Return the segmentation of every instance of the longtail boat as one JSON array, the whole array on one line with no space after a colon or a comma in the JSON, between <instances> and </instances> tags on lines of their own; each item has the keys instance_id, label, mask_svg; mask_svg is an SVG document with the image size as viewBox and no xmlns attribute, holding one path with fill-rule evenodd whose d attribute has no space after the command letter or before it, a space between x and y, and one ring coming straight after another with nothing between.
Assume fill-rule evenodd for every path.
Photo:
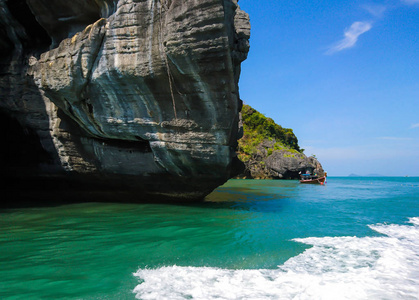
<instances>
[{"instance_id":1,"label":"longtail boat","mask_svg":"<svg viewBox=\"0 0 419 300\"><path fill-rule=\"evenodd\" d=\"M306 174L302 174L301 177L300 183L309 184L320 184L322 185L326 183L326 179L327 175L325 174L326 175L322 177L318 177L317 175Z\"/></svg>"}]
</instances>

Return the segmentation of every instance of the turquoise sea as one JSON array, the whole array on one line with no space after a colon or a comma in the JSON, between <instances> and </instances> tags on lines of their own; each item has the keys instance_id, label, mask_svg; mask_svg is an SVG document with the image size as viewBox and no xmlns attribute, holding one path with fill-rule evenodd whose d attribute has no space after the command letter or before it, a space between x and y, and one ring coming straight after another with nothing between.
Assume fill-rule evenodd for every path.
<instances>
[{"instance_id":1,"label":"turquoise sea","mask_svg":"<svg viewBox=\"0 0 419 300\"><path fill-rule=\"evenodd\" d=\"M326 185L304 185L294 181L254 180L231 180L208 196L202 204L121 204L99 203L70 204L51 207L0 209L0 299L404 299L419 299L419 177L329 177Z\"/></svg>"}]
</instances>

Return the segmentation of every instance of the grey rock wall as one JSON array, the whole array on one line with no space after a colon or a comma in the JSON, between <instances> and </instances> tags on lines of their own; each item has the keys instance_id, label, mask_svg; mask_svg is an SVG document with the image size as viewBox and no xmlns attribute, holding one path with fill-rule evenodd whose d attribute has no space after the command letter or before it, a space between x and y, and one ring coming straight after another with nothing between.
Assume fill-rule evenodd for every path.
<instances>
[{"instance_id":1,"label":"grey rock wall","mask_svg":"<svg viewBox=\"0 0 419 300\"><path fill-rule=\"evenodd\" d=\"M325 172L320 162L313 156L308 157L304 154L291 150L274 150L275 141L265 140L257 146L257 150L250 159L245 162L245 168L242 173L237 176L238 178L259 179L300 179L300 174L304 174L308 171L312 174L316 174L320 176L324 176Z\"/></svg>"},{"instance_id":2,"label":"grey rock wall","mask_svg":"<svg viewBox=\"0 0 419 300\"><path fill-rule=\"evenodd\" d=\"M241 108L238 87L241 62L246 59L249 48L250 26L248 15L239 9L236 0L145 0L75 0L70 2L57 0L16 0L12 6L10 1L0 0L0 62L1 112L18 125L16 131L38 139L36 159L18 169L19 156L7 159L8 168L2 175L12 181L59 181L74 190L81 186L85 189L131 192L131 198L167 198L182 200L200 199L234 175L235 151L239 134L239 112ZM8 142L19 148L11 134Z\"/></svg>"}]
</instances>

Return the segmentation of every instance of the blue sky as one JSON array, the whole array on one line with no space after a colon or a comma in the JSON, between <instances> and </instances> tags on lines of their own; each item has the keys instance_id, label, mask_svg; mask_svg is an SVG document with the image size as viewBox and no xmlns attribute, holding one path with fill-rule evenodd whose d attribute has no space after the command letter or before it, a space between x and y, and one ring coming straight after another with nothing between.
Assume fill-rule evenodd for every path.
<instances>
[{"instance_id":1,"label":"blue sky","mask_svg":"<svg viewBox=\"0 0 419 300\"><path fill-rule=\"evenodd\" d=\"M240 0L238 5L250 15L252 27L248 60L242 63L242 72L239 84L241 97L244 102L252 106L284 127L293 129L306 155L315 154L330 176L344 176L354 173L361 175L374 174L401 176L419 176L419 0L364 1L328 0L321 1L305 0L284 1L280 0Z\"/></svg>"}]
</instances>

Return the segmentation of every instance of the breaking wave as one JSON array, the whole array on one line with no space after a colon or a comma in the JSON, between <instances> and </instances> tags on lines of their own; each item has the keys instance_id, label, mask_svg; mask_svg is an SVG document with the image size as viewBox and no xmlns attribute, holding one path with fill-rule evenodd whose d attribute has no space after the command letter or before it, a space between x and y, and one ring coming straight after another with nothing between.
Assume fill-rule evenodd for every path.
<instances>
[{"instance_id":1,"label":"breaking wave","mask_svg":"<svg viewBox=\"0 0 419 300\"><path fill-rule=\"evenodd\" d=\"M369 227L382 235L377 237L313 237L293 240L313 247L290 259L276 269L234 270L206 267L189 267L171 266L154 269L140 269L134 275L142 282L135 287L134 292L138 299L303 299L404 299L419 299L419 217L409 219L410 225L378 224Z\"/></svg>"}]
</instances>

